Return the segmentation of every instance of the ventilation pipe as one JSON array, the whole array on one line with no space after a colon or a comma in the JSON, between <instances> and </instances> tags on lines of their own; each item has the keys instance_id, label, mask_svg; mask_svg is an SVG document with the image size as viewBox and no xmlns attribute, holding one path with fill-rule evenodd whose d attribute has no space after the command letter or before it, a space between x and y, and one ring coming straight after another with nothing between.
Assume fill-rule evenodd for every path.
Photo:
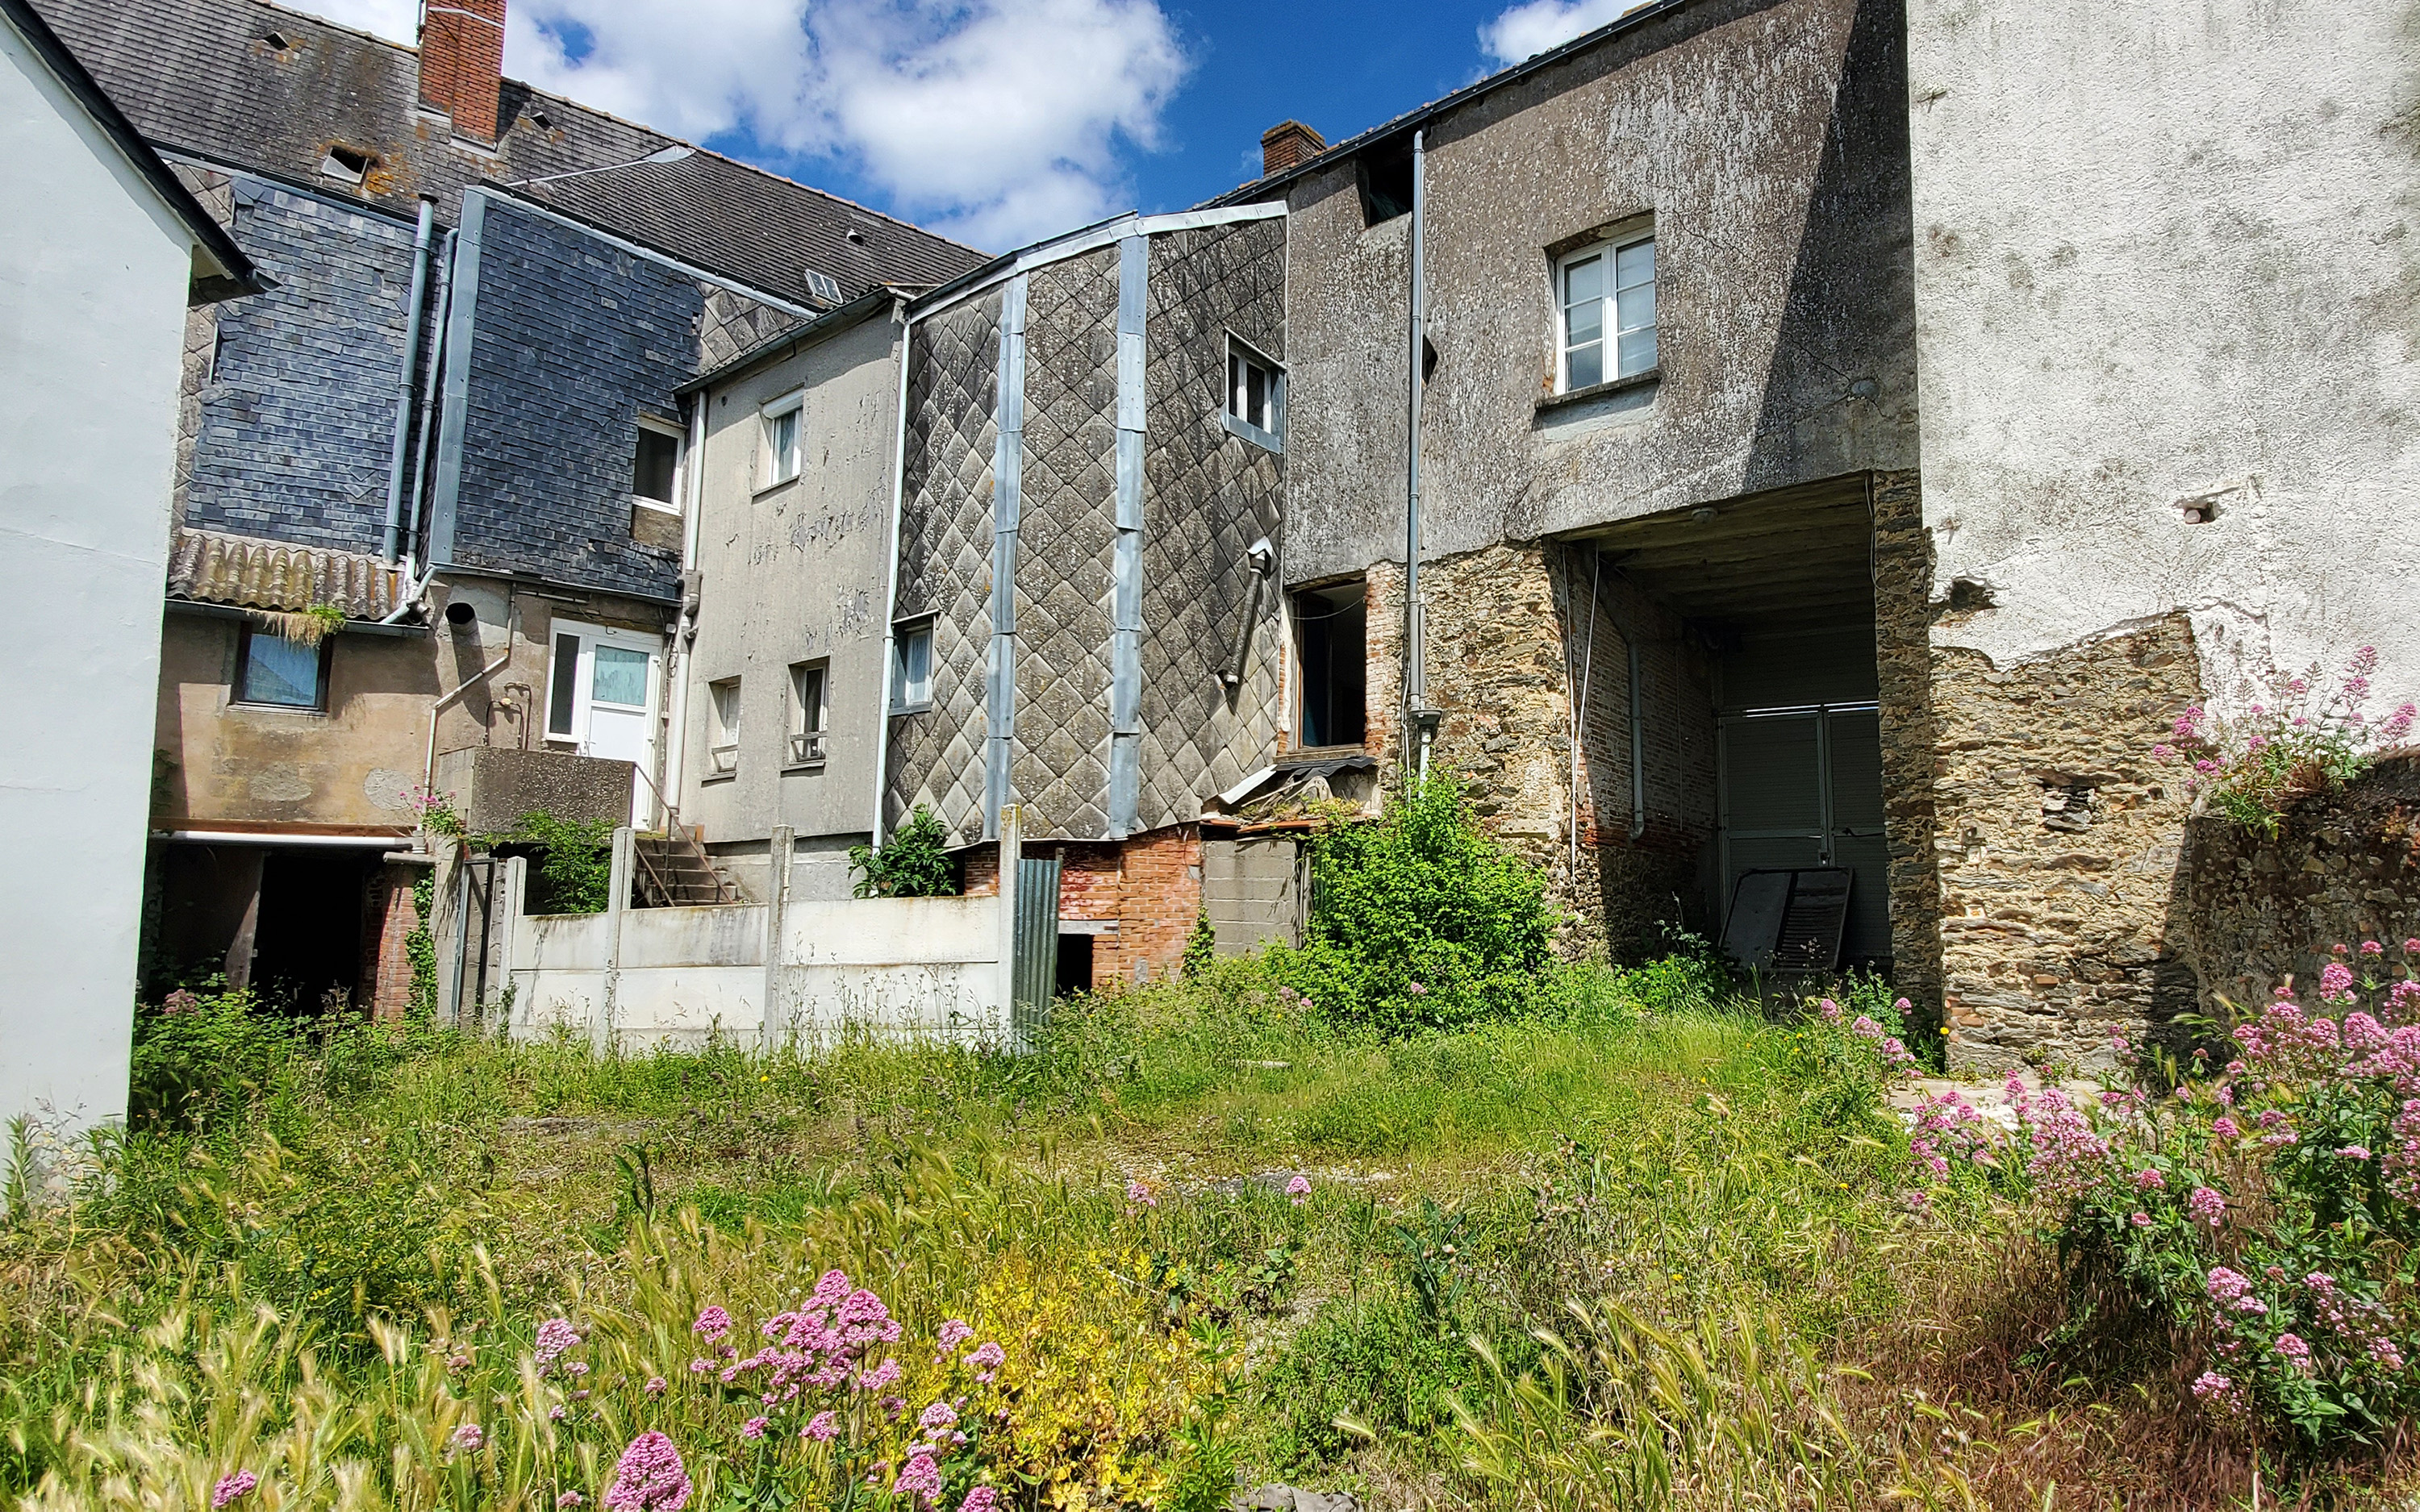
<instances>
[{"instance_id":1,"label":"ventilation pipe","mask_svg":"<svg viewBox=\"0 0 2420 1512\"><path fill-rule=\"evenodd\" d=\"M430 266L435 206L433 199L423 194L419 201L403 354L396 382L396 411L383 533L382 559L391 565L397 560L407 463L410 455L414 383L420 358L425 303Z\"/></svg>"}]
</instances>

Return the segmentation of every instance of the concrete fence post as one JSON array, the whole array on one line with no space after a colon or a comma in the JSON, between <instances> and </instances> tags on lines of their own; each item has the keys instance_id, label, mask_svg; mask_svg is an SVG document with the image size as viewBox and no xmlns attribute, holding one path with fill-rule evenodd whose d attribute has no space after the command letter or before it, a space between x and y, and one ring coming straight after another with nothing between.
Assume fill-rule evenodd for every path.
<instances>
[{"instance_id":1,"label":"concrete fence post","mask_svg":"<svg viewBox=\"0 0 2420 1512\"><path fill-rule=\"evenodd\" d=\"M520 1008L519 971L522 965L520 955L529 935L525 918L527 858L512 856L503 859L497 908L501 916L498 959L499 992L504 1006L506 1032L517 1032L527 1016Z\"/></svg>"},{"instance_id":2,"label":"concrete fence post","mask_svg":"<svg viewBox=\"0 0 2420 1512\"><path fill-rule=\"evenodd\" d=\"M784 997L784 965L785 916L794 858L794 828L785 825L773 827L770 839L764 959L764 977L760 1049L765 1055L775 1053L785 1037L795 1037L798 1032Z\"/></svg>"},{"instance_id":3,"label":"concrete fence post","mask_svg":"<svg viewBox=\"0 0 2420 1512\"><path fill-rule=\"evenodd\" d=\"M454 964L468 949L469 918L465 894L469 864L466 850L459 842L449 841L438 846L432 897L432 919L428 921L435 964L433 1018L439 1025L458 1026L462 1021L460 992L462 977Z\"/></svg>"},{"instance_id":4,"label":"concrete fence post","mask_svg":"<svg viewBox=\"0 0 2420 1512\"><path fill-rule=\"evenodd\" d=\"M635 831L627 825L616 828L613 835L601 988L591 1024L592 1049L600 1056L609 1052L614 1043L618 1001L622 926L629 906L634 859Z\"/></svg>"}]
</instances>

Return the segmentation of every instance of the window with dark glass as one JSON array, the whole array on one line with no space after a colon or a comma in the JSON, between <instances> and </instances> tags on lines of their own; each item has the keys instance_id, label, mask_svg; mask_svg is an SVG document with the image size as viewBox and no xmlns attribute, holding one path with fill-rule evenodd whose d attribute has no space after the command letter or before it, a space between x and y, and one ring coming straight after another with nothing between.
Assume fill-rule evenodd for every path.
<instances>
[{"instance_id":1,"label":"window with dark glass","mask_svg":"<svg viewBox=\"0 0 2420 1512\"><path fill-rule=\"evenodd\" d=\"M334 643L332 637L311 646L247 625L240 642L235 694L237 702L289 708L316 710L324 707L326 675Z\"/></svg>"},{"instance_id":2,"label":"window with dark glass","mask_svg":"<svg viewBox=\"0 0 2420 1512\"><path fill-rule=\"evenodd\" d=\"M1306 748L1360 746L1365 740L1367 671L1366 594L1363 584L1356 583L1304 591L1294 595L1293 614L1299 687L1297 705L1299 744Z\"/></svg>"}]
</instances>

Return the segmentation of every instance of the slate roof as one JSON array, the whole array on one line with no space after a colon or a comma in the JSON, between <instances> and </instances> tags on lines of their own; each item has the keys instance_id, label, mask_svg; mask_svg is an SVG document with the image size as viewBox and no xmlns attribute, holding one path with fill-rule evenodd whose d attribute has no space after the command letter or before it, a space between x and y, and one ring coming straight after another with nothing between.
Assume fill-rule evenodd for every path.
<instances>
[{"instance_id":1,"label":"slate roof","mask_svg":"<svg viewBox=\"0 0 2420 1512\"><path fill-rule=\"evenodd\" d=\"M411 213L420 193L435 196L443 221L458 224L462 190L483 181L520 186L514 192L769 294L805 303L804 265L832 275L846 300L883 283L914 285L940 282L984 261L985 255L897 220L701 148L674 163L636 164L678 140L510 79L504 83L498 140L493 152L455 143L442 119L418 110L417 51L263 0L32 0L35 7L153 144ZM357 189L320 173L330 146L375 153L379 161Z\"/></svg>"},{"instance_id":2,"label":"slate roof","mask_svg":"<svg viewBox=\"0 0 2420 1512\"><path fill-rule=\"evenodd\" d=\"M322 604L334 604L354 620L378 620L395 612L402 591L400 569L371 555L286 544L183 527L174 532L166 591L171 598L296 612Z\"/></svg>"}]
</instances>

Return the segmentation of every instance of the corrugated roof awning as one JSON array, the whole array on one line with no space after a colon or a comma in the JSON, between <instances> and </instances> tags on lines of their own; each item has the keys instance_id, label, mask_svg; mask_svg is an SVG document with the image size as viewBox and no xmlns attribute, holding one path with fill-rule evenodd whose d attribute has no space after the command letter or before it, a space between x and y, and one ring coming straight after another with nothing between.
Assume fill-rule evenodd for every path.
<instances>
[{"instance_id":1,"label":"corrugated roof awning","mask_svg":"<svg viewBox=\"0 0 2420 1512\"><path fill-rule=\"evenodd\" d=\"M281 611L301 611L324 604L340 608L350 620L380 620L396 611L403 590L403 569L376 556L181 528L175 532L166 587L170 597Z\"/></svg>"}]
</instances>

